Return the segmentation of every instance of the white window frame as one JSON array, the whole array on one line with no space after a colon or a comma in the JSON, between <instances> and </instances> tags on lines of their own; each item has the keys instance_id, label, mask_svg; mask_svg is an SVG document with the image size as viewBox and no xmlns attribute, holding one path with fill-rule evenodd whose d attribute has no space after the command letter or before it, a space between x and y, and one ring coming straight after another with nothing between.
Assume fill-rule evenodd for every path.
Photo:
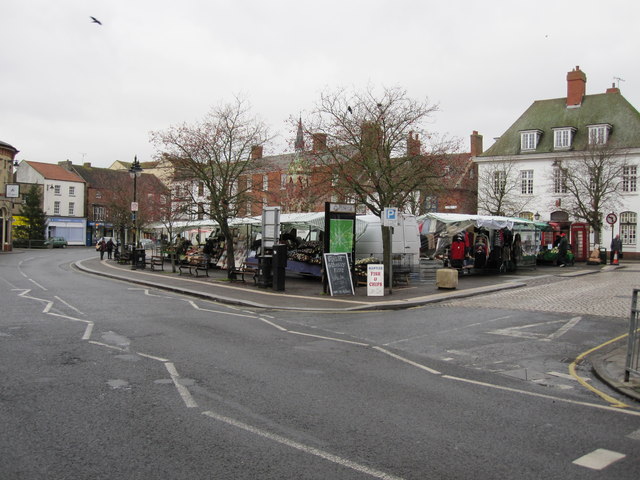
<instances>
[{"instance_id":1,"label":"white window frame","mask_svg":"<svg viewBox=\"0 0 640 480\"><path fill-rule=\"evenodd\" d=\"M60 206L61 202L59 201L54 201L53 212L54 215L60 215Z\"/></svg>"},{"instance_id":2,"label":"white window frame","mask_svg":"<svg viewBox=\"0 0 640 480\"><path fill-rule=\"evenodd\" d=\"M95 206L94 204L93 211L93 220L96 221L104 221L105 219L106 214L106 210L104 206Z\"/></svg>"},{"instance_id":3,"label":"white window frame","mask_svg":"<svg viewBox=\"0 0 640 480\"><path fill-rule=\"evenodd\" d=\"M622 192L628 193L637 192L637 166L630 165L628 166L623 167Z\"/></svg>"},{"instance_id":4,"label":"white window frame","mask_svg":"<svg viewBox=\"0 0 640 480\"><path fill-rule=\"evenodd\" d=\"M521 151L532 151L537 149L538 144L541 133L541 130L530 130L526 131L520 131L521 137Z\"/></svg>"},{"instance_id":5,"label":"white window frame","mask_svg":"<svg viewBox=\"0 0 640 480\"><path fill-rule=\"evenodd\" d=\"M269 179L268 174L266 174L262 176L262 185L263 183L262 190L265 191L265 192L269 190Z\"/></svg>"},{"instance_id":6,"label":"white window frame","mask_svg":"<svg viewBox=\"0 0 640 480\"><path fill-rule=\"evenodd\" d=\"M590 145L603 145L607 143L610 129L611 129L611 125L607 124L600 124L596 125L588 125L588 141Z\"/></svg>"},{"instance_id":7,"label":"white window frame","mask_svg":"<svg viewBox=\"0 0 640 480\"><path fill-rule=\"evenodd\" d=\"M507 176L507 172L504 170L495 170L493 177L493 187L495 192L499 192L503 191L506 186Z\"/></svg>"},{"instance_id":8,"label":"white window frame","mask_svg":"<svg viewBox=\"0 0 640 480\"><path fill-rule=\"evenodd\" d=\"M521 195L534 195L534 170L520 170L521 188Z\"/></svg>"},{"instance_id":9,"label":"white window frame","mask_svg":"<svg viewBox=\"0 0 640 480\"><path fill-rule=\"evenodd\" d=\"M68 194L70 197L74 197L75 195L75 186L69 186L68 189Z\"/></svg>"},{"instance_id":10,"label":"white window frame","mask_svg":"<svg viewBox=\"0 0 640 480\"><path fill-rule=\"evenodd\" d=\"M253 179L251 175L248 175L246 178L246 191L250 192L253 188Z\"/></svg>"},{"instance_id":11,"label":"white window frame","mask_svg":"<svg viewBox=\"0 0 640 480\"><path fill-rule=\"evenodd\" d=\"M573 136L575 129L571 127L564 127L560 128L553 128L554 136L554 150L567 150L571 148L572 144Z\"/></svg>"},{"instance_id":12,"label":"white window frame","mask_svg":"<svg viewBox=\"0 0 640 480\"><path fill-rule=\"evenodd\" d=\"M280 176L280 188L283 189L281 190L286 189L287 184L287 180L288 176L286 173L281 173Z\"/></svg>"},{"instance_id":13,"label":"white window frame","mask_svg":"<svg viewBox=\"0 0 640 480\"><path fill-rule=\"evenodd\" d=\"M59 185L54 185L54 195L59 196L61 195L61 186Z\"/></svg>"},{"instance_id":14,"label":"white window frame","mask_svg":"<svg viewBox=\"0 0 640 480\"><path fill-rule=\"evenodd\" d=\"M628 212L621 212L620 217L620 235L623 245L636 245L637 239L637 216L636 212L626 211Z\"/></svg>"},{"instance_id":15,"label":"white window frame","mask_svg":"<svg viewBox=\"0 0 640 480\"><path fill-rule=\"evenodd\" d=\"M566 170L560 167L554 167L553 175L554 185L554 194L562 194L567 193L568 189L566 183L567 179Z\"/></svg>"},{"instance_id":16,"label":"white window frame","mask_svg":"<svg viewBox=\"0 0 640 480\"><path fill-rule=\"evenodd\" d=\"M75 215L74 210L75 212L75 203L73 202L69 202L68 207L68 214L69 216L73 216Z\"/></svg>"}]
</instances>

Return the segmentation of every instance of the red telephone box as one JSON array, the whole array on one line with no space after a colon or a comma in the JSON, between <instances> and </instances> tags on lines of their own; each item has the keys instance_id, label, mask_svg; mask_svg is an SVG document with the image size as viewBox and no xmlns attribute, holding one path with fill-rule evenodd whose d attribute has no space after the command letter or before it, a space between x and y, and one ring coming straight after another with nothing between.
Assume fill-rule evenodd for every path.
<instances>
[{"instance_id":1,"label":"red telephone box","mask_svg":"<svg viewBox=\"0 0 640 480\"><path fill-rule=\"evenodd\" d=\"M589 226L585 223L573 223L570 228L571 234L571 242L572 250L575 256L575 261L586 261L589 256Z\"/></svg>"}]
</instances>

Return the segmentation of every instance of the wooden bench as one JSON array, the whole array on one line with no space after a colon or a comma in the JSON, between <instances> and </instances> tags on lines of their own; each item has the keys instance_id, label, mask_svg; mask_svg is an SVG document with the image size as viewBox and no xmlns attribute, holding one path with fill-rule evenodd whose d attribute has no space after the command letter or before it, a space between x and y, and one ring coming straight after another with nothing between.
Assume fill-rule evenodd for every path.
<instances>
[{"instance_id":1,"label":"wooden bench","mask_svg":"<svg viewBox=\"0 0 640 480\"><path fill-rule=\"evenodd\" d=\"M182 271L187 271L190 275L194 275L198 278L198 272L204 272L208 278L209 264L207 258L199 258L196 260L192 259L189 263L184 264L180 264L178 267L180 276L184 272Z\"/></svg>"},{"instance_id":2,"label":"wooden bench","mask_svg":"<svg viewBox=\"0 0 640 480\"><path fill-rule=\"evenodd\" d=\"M244 261L240 266L236 268L231 271L231 281L238 281L239 276L241 281L245 284L245 275L253 275L254 283L255 283L257 272L257 270L247 265Z\"/></svg>"},{"instance_id":3,"label":"wooden bench","mask_svg":"<svg viewBox=\"0 0 640 480\"><path fill-rule=\"evenodd\" d=\"M116 259L118 264L127 264L131 262L131 255L129 251L122 251L118 254Z\"/></svg>"},{"instance_id":4,"label":"wooden bench","mask_svg":"<svg viewBox=\"0 0 640 480\"><path fill-rule=\"evenodd\" d=\"M163 271L164 271L164 260L162 256L154 256L152 255L149 259L148 263L149 263L151 270L155 270L158 268Z\"/></svg>"}]
</instances>

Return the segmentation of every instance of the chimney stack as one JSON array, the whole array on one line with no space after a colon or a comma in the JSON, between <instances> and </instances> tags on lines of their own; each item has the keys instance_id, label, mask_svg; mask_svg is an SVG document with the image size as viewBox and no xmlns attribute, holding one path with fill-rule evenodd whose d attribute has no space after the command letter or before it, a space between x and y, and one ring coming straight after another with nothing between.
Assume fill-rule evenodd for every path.
<instances>
[{"instance_id":1,"label":"chimney stack","mask_svg":"<svg viewBox=\"0 0 640 480\"><path fill-rule=\"evenodd\" d=\"M576 68L567 74L567 96L566 103L567 107L573 107L580 106L586 91L586 76L577 65Z\"/></svg>"},{"instance_id":2,"label":"chimney stack","mask_svg":"<svg viewBox=\"0 0 640 480\"><path fill-rule=\"evenodd\" d=\"M470 137L470 140L471 156L475 156L479 155L483 153L483 136L477 133L479 131L473 131Z\"/></svg>"},{"instance_id":3,"label":"chimney stack","mask_svg":"<svg viewBox=\"0 0 640 480\"><path fill-rule=\"evenodd\" d=\"M321 133L316 133L312 135L313 141L313 152L317 152L326 151L327 149L327 134Z\"/></svg>"},{"instance_id":4,"label":"chimney stack","mask_svg":"<svg viewBox=\"0 0 640 480\"><path fill-rule=\"evenodd\" d=\"M414 137L414 132L410 131L408 136L407 143L407 157L413 157L421 155L421 143L416 133Z\"/></svg>"},{"instance_id":5,"label":"chimney stack","mask_svg":"<svg viewBox=\"0 0 640 480\"><path fill-rule=\"evenodd\" d=\"M263 154L263 146L256 145L251 147L251 160L257 160L262 158Z\"/></svg>"},{"instance_id":6,"label":"chimney stack","mask_svg":"<svg viewBox=\"0 0 640 480\"><path fill-rule=\"evenodd\" d=\"M617 87L616 87L615 83L612 83L612 86L606 90L606 93L620 93L620 89Z\"/></svg>"}]
</instances>

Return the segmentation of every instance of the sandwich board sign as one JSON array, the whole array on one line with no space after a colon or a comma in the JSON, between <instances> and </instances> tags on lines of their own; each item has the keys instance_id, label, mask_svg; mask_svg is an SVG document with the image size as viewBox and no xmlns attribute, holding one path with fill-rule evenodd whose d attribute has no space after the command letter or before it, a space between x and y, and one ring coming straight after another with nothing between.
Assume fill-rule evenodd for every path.
<instances>
[{"instance_id":1,"label":"sandwich board sign","mask_svg":"<svg viewBox=\"0 0 640 480\"><path fill-rule=\"evenodd\" d=\"M347 253L324 253L324 264L331 296L340 295L354 295L354 287Z\"/></svg>"}]
</instances>

